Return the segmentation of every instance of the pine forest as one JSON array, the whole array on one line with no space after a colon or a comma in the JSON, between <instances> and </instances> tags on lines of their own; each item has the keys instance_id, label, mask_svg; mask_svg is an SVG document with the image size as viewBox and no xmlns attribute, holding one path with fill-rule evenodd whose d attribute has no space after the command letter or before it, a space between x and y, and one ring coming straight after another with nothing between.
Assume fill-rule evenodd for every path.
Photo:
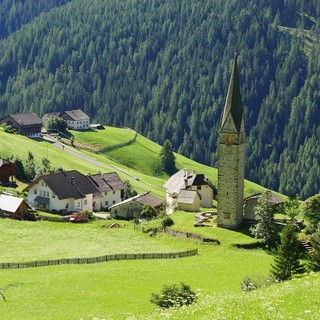
<instances>
[{"instance_id":1,"label":"pine forest","mask_svg":"<svg viewBox=\"0 0 320 320\"><path fill-rule=\"evenodd\" d=\"M129 127L161 145L168 139L175 151L202 163L217 166L217 141L221 113L224 104L234 54L237 50L242 96L246 116L247 146L246 178L264 186L288 195L293 194L305 199L320 192L320 155L319 151L320 121L320 0L281 0L277 1L235 0L181 0L177 1L155 0L37 0L1 0L0 5L0 116L21 112L34 112L40 116L50 112L81 108L98 124Z\"/></svg>"}]
</instances>

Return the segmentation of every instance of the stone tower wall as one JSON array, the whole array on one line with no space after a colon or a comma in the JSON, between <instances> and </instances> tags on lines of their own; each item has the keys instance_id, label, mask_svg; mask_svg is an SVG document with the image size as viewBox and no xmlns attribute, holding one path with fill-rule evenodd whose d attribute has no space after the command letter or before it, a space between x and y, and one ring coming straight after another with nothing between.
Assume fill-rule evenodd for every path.
<instances>
[{"instance_id":1,"label":"stone tower wall","mask_svg":"<svg viewBox=\"0 0 320 320\"><path fill-rule=\"evenodd\" d=\"M219 136L218 153L218 198L217 196L218 206L217 210L218 214L218 221L217 219L218 226L233 229L239 227L243 221L243 206L244 184L244 172L245 150L245 133L235 134L231 134L220 132Z\"/></svg>"}]
</instances>

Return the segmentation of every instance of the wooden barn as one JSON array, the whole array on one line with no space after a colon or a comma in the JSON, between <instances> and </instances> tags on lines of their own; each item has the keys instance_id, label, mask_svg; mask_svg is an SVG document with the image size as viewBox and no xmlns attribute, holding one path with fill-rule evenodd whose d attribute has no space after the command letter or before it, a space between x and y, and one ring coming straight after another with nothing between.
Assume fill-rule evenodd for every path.
<instances>
[{"instance_id":1,"label":"wooden barn","mask_svg":"<svg viewBox=\"0 0 320 320\"><path fill-rule=\"evenodd\" d=\"M8 195L1 194L0 197L0 213L3 215L7 215L11 218L21 220L23 219L23 216L27 214L30 207L29 206L24 199Z\"/></svg>"},{"instance_id":2,"label":"wooden barn","mask_svg":"<svg viewBox=\"0 0 320 320\"><path fill-rule=\"evenodd\" d=\"M12 163L6 160L2 159L0 159L0 180L1 184L5 184L10 182L14 182L17 169L15 165Z\"/></svg>"},{"instance_id":3,"label":"wooden barn","mask_svg":"<svg viewBox=\"0 0 320 320\"><path fill-rule=\"evenodd\" d=\"M7 115L1 118L0 119L0 124L5 123L16 129L19 134L27 136L38 135L41 133L42 124L43 124L41 119L34 113L29 113L13 114Z\"/></svg>"}]
</instances>

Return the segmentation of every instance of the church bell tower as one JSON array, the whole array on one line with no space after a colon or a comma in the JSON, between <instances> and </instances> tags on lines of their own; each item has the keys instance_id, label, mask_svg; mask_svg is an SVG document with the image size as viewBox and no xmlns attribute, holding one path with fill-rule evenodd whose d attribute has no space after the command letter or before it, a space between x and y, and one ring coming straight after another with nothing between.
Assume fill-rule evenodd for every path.
<instances>
[{"instance_id":1,"label":"church bell tower","mask_svg":"<svg viewBox=\"0 0 320 320\"><path fill-rule=\"evenodd\" d=\"M219 132L218 143L218 184L217 207L217 223L219 227L234 229L238 228L243 223L243 208L244 186L245 141L245 130L244 115L240 91L240 84L237 63L237 53L235 57L231 76L225 105L223 111L221 125Z\"/></svg>"}]
</instances>

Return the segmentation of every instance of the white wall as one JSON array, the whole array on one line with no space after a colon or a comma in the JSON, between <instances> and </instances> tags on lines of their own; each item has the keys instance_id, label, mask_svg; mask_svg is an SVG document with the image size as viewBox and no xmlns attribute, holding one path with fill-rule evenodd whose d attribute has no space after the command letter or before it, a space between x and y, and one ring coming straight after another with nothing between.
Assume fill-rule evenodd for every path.
<instances>
[{"instance_id":1,"label":"white wall","mask_svg":"<svg viewBox=\"0 0 320 320\"><path fill-rule=\"evenodd\" d=\"M46 184L43 180L41 180L31 188L28 193L28 202L31 207L34 207L35 205L34 199L38 196L49 198L49 204L48 211L55 210L60 210L65 209L69 211L76 211L87 210L92 212L93 196L92 194L86 195L86 197L81 199L76 199L76 200L72 198L60 200L58 198ZM36 189L36 194L35 192Z\"/></svg>"},{"instance_id":2,"label":"white wall","mask_svg":"<svg viewBox=\"0 0 320 320\"><path fill-rule=\"evenodd\" d=\"M103 207L104 208L108 208L113 205L121 202L122 201L121 196L121 190L115 190L113 191L103 192L100 194L104 197L94 198L93 200L95 203L94 211L101 211Z\"/></svg>"},{"instance_id":3,"label":"white wall","mask_svg":"<svg viewBox=\"0 0 320 320\"><path fill-rule=\"evenodd\" d=\"M75 121L67 120L67 124L68 128L71 128L77 130L84 130L89 128L89 118L84 120L79 121Z\"/></svg>"}]
</instances>

